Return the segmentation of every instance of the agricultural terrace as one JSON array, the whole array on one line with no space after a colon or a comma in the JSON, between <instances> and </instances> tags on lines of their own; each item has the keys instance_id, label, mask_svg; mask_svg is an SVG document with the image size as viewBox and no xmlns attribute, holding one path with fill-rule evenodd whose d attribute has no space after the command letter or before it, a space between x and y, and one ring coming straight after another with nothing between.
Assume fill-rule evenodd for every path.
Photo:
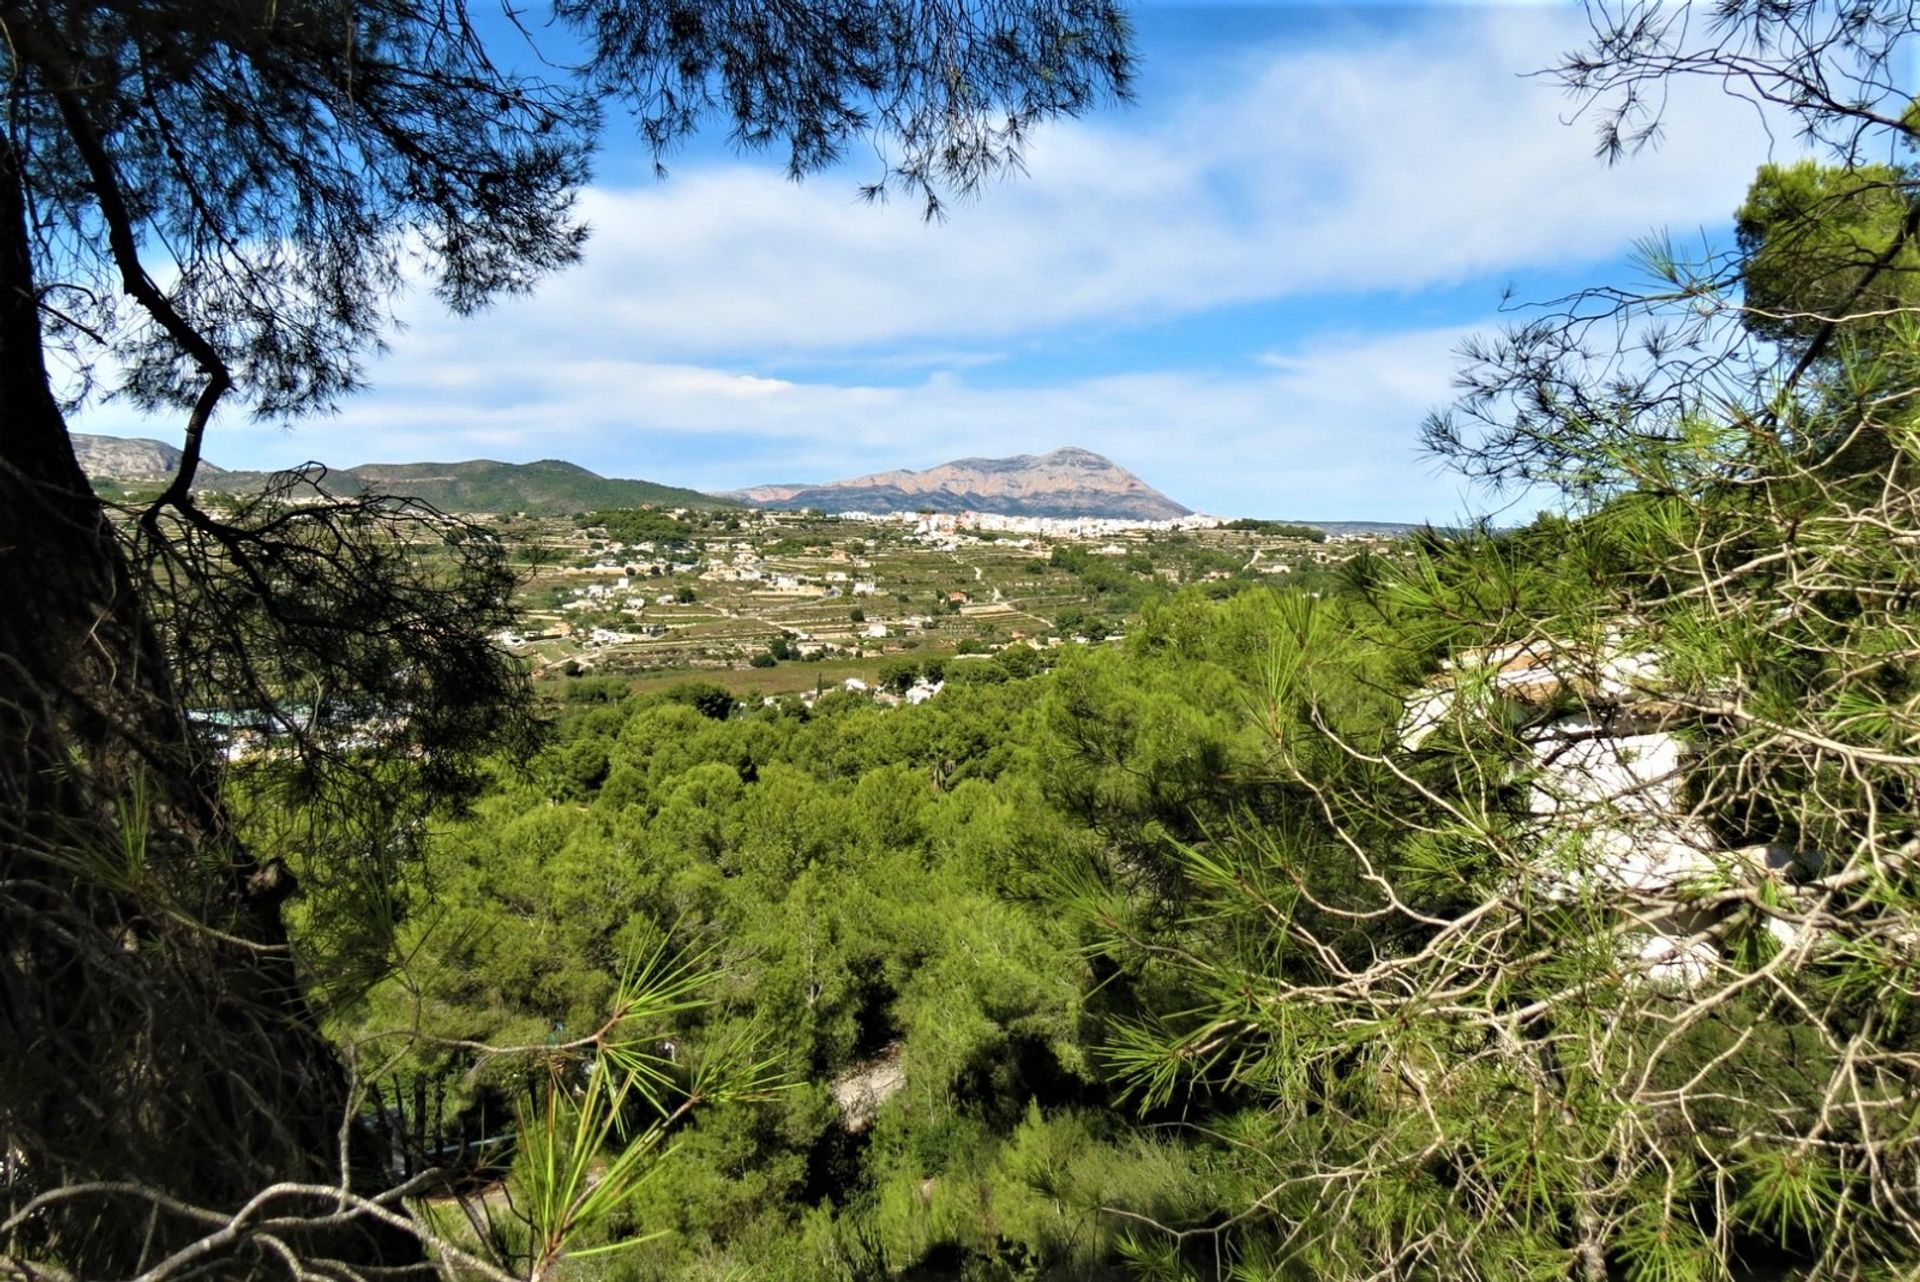
<instances>
[{"instance_id":1,"label":"agricultural terrace","mask_svg":"<svg viewBox=\"0 0 1920 1282\"><path fill-rule=\"evenodd\" d=\"M1084 535L953 529L951 521L843 518L810 513L628 509L566 518L494 517L494 526L525 562L522 626L499 636L500 643L529 662L537 679L587 674L646 677L699 671L746 695L821 689L851 676L871 681L887 656L988 653L1018 642L1041 649L1069 641L1095 643L1123 634L1127 617L1149 601L1189 586L1223 597L1254 583L1301 582L1331 570L1375 541L1363 538L1316 540L1300 529L1263 523L1195 530L1101 528Z\"/></svg>"}]
</instances>

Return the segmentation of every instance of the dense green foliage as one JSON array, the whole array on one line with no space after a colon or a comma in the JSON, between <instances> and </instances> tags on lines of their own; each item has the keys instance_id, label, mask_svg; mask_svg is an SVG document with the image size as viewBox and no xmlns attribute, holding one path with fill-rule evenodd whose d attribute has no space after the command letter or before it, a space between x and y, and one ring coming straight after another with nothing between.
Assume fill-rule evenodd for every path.
<instances>
[{"instance_id":1,"label":"dense green foliage","mask_svg":"<svg viewBox=\"0 0 1920 1282\"><path fill-rule=\"evenodd\" d=\"M1263 592L1217 608L1191 597L1153 613L1129 651L1073 648L1051 676L1007 659L895 664L893 682L944 674L950 687L929 704L888 709L845 693L728 716L697 690L574 705L532 773L503 775L492 795L436 840L434 907L406 927L407 981L382 988L351 1020L351 1037L418 1027L408 1066L449 1090L447 1108L506 1108L519 1068L458 1047L529 1044L594 1026L617 986L623 958L667 940L676 951L706 953L717 974L712 1003L670 1030L683 1058L754 1031L794 1085L770 1098L713 1111L694 1127L635 1211L637 1222L674 1231L633 1258L682 1273L717 1267L716 1258L796 1277L838 1276L865 1266L1085 1272L1118 1266L1131 1225L1111 1207L1174 1220L1204 1214L1221 1199L1207 1146L1139 1126L1096 1061L1114 974L1086 951L1083 925L1048 904L1089 865L1136 861L1167 874L1167 836L1194 838L1233 809L1231 775L1258 762L1258 738L1244 717L1276 606ZM856 1133L831 1095L836 1078L898 1067L906 1084ZM956 681L960 668L992 669L994 681Z\"/></svg>"},{"instance_id":2,"label":"dense green foliage","mask_svg":"<svg viewBox=\"0 0 1920 1282\"><path fill-rule=\"evenodd\" d=\"M1434 448L1493 478L1560 477L1583 502L1517 531L1429 532L1330 572L1257 587L1196 554L1055 548L1097 609L1128 617L1124 642L885 663L883 690L944 678L931 702L887 709L847 692L747 709L695 691L576 708L530 776L512 776L440 842L439 915L412 923L410 976L356 1013L357 1028L420 1027L414 1065L469 1101L512 1089L460 1047L561 1035L606 1005L622 956L657 946L713 959L716 998L672 1027L677 1054L759 1038L789 1088L714 1110L690 1127L632 1213L662 1235L629 1255L633 1267L683 1278L747 1268L793 1280L941 1276L1547 1279L1908 1276L1920 1263L1917 919L1920 522L1920 347L1876 306L1855 330L1713 294L1699 281L1651 303L1741 326L1708 379L1693 349L1638 380L1575 374L1561 330L1527 327L1481 355L1460 414L1429 429ZM1845 174L1764 172L1743 223L1750 290L1790 300L1828 287L1791 277L1789 246L1857 235L1776 201L1783 188L1845 189ZM1631 768L1666 752L1677 764L1656 778Z\"/></svg>"},{"instance_id":3,"label":"dense green foliage","mask_svg":"<svg viewBox=\"0 0 1920 1282\"><path fill-rule=\"evenodd\" d=\"M1753 884L1737 868L1690 891L1720 952L1698 989L1647 980L1618 942L1658 901L1555 895L1540 882L1543 832L1528 799L1529 736L1592 703L1572 688L1543 706L1460 699L1439 735L1409 747L1405 703L1450 658L1551 632L1567 664L1601 641L1656 567L1677 574L1672 511L1651 498L1502 535L1425 541L1397 563L1353 567L1341 592L1252 590L1217 603L1194 591L1149 606L1121 646L1065 647L1050 673L987 658L944 663L948 688L928 704L887 709L848 693L742 711L711 690L619 699L618 682L597 683L530 775L512 775L438 843L436 911L408 927L409 977L354 1016L356 1031L419 1027L411 1068L439 1079L457 1105L509 1096L515 1083L460 1046L536 1042L591 1025L615 988L622 958L660 945L710 959L714 1001L663 1032L683 1057L752 1036L772 1054L789 1089L708 1112L631 1203L633 1223L665 1232L610 1266L681 1278L746 1268L793 1280L887 1276L1200 1276L1222 1259L1256 1277L1361 1277L1388 1261L1412 1276L1551 1277L1612 1267L1639 1278L1915 1261L1898 1202L1852 1154L1867 1143L1883 1170L1910 1170L1904 1065L1919 1042L1902 1005L1879 1005L1891 959L1873 941L1911 913L1902 878L1832 881L1832 866ZM1831 851L1907 822L1900 765L1858 776L1858 803L1719 711L1694 710L1703 803L1730 842L1768 839ZM1683 704L1729 644L1771 655L1768 702L1864 708L1840 670L1790 662L1806 638L1713 625L1682 596L1660 610L1665 700ZM1886 1130L1830 1111L1844 1074L1858 1074L1847 1109L1890 1110ZM1758 791L1716 779L1762 760L1781 777ZM1769 917L1821 929L1831 947L1769 935ZM1865 642L1865 615L1817 643L1841 654ZM835 1098L897 1074L898 1091L876 1102ZM924 672L909 656L882 672L895 690ZM1839 1132L1812 1150L1795 1136L1823 1126Z\"/></svg>"},{"instance_id":4,"label":"dense green foliage","mask_svg":"<svg viewBox=\"0 0 1920 1282\"><path fill-rule=\"evenodd\" d=\"M628 544L651 542L671 547L687 544L694 532L693 525L657 508L647 507L626 507L598 510L576 517L576 523L583 528L602 528L611 539Z\"/></svg>"},{"instance_id":5,"label":"dense green foliage","mask_svg":"<svg viewBox=\"0 0 1920 1282\"><path fill-rule=\"evenodd\" d=\"M1222 528L1237 531L1257 532L1321 542L1326 539L1326 532L1318 527L1259 518L1241 518L1226 522Z\"/></svg>"},{"instance_id":6,"label":"dense green foliage","mask_svg":"<svg viewBox=\"0 0 1920 1282\"><path fill-rule=\"evenodd\" d=\"M1908 215L1911 176L1887 164L1837 168L1808 159L1789 165L1764 165L1737 215L1747 324L1757 332L1803 351L1835 317L1857 314L1863 319L1846 327L1850 343L1882 341L1920 291L1920 249L1901 228Z\"/></svg>"}]
</instances>

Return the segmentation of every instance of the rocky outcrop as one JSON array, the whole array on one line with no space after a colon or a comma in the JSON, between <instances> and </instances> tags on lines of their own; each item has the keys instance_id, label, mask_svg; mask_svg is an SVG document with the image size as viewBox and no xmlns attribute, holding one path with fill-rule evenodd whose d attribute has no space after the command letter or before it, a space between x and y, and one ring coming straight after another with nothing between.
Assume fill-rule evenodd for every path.
<instances>
[{"instance_id":1,"label":"rocky outcrop","mask_svg":"<svg viewBox=\"0 0 1920 1282\"><path fill-rule=\"evenodd\" d=\"M1533 892L1560 903L1597 899L1614 904L1634 925L1619 935L1623 964L1654 982L1692 988L1717 973L1724 961L1724 910L1711 907L1729 887L1769 888L1765 898L1779 898L1783 886L1818 875L1819 855L1781 843L1735 847L1722 841L1688 791L1688 774L1696 756L1684 711L1668 700L1658 655L1615 635L1597 647L1577 647L1542 639L1459 654L1428 687L1408 699L1400 729L1401 746L1412 750L1482 719L1503 719L1520 730L1530 759L1522 769L1537 856L1529 877ZM1762 926L1782 947L1794 944L1798 933L1788 914L1769 914Z\"/></svg>"},{"instance_id":2,"label":"rocky outcrop","mask_svg":"<svg viewBox=\"0 0 1920 1282\"><path fill-rule=\"evenodd\" d=\"M830 1089L847 1131L858 1134L871 1124L883 1103L904 1088L906 1075L900 1047L896 1044L868 1063L849 1069L832 1080Z\"/></svg>"},{"instance_id":3,"label":"rocky outcrop","mask_svg":"<svg viewBox=\"0 0 1920 1282\"><path fill-rule=\"evenodd\" d=\"M71 438L76 457L83 470L92 479L128 483L163 483L172 477L181 460L181 451L173 445L154 439L126 439L72 432ZM223 470L203 461L198 471L202 477L220 474Z\"/></svg>"}]
</instances>

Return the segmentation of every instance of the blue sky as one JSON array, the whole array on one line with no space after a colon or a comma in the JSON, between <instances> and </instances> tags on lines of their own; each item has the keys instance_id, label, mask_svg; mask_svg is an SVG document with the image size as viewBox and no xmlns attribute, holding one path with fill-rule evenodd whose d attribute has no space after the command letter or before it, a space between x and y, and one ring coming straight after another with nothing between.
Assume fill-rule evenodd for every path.
<instances>
[{"instance_id":1,"label":"blue sky","mask_svg":"<svg viewBox=\"0 0 1920 1282\"><path fill-rule=\"evenodd\" d=\"M1651 231L1720 239L1769 140L1750 110L1703 85L1679 89L1662 149L1611 169L1592 157L1592 130L1548 82L1524 75L1580 41L1579 15L1558 5L1150 4L1137 12L1142 71L1135 103L1041 130L1027 154L1028 171L927 226L909 200L875 208L856 199L862 166L787 183L775 157L740 155L709 141L677 155L658 182L613 125L586 210L596 230L584 263L525 298L463 320L444 315L423 292L401 302L406 327L339 415L283 427L228 414L210 429L206 456L225 467L560 456L605 473L718 490L1080 445L1106 454L1189 506L1226 515L1444 521L1500 507L1417 453L1421 415L1447 401L1455 351L1471 332L1497 327L1503 286L1536 300L1627 275L1630 244ZM175 438L178 428L108 401L78 416L79 430Z\"/></svg>"}]
</instances>

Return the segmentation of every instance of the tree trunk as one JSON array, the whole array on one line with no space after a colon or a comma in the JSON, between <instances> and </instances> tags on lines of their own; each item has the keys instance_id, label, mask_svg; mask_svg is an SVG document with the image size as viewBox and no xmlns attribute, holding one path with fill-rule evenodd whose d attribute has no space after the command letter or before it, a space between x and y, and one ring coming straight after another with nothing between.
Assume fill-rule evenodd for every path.
<instances>
[{"instance_id":1,"label":"tree trunk","mask_svg":"<svg viewBox=\"0 0 1920 1282\"><path fill-rule=\"evenodd\" d=\"M273 1180L337 1181L347 1078L302 1001L278 906L287 892L229 839L218 798L215 762L186 719L144 602L153 585L134 575L111 522L83 476L48 379L18 154L0 135L0 1207L80 1180L135 1180L197 1205L229 1208ZM160 1219L151 1238L147 1203L83 1199L37 1217L0 1254L44 1250L78 1277L132 1270L179 1232L197 1237L202 1228Z\"/></svg>"}]
</instances>

